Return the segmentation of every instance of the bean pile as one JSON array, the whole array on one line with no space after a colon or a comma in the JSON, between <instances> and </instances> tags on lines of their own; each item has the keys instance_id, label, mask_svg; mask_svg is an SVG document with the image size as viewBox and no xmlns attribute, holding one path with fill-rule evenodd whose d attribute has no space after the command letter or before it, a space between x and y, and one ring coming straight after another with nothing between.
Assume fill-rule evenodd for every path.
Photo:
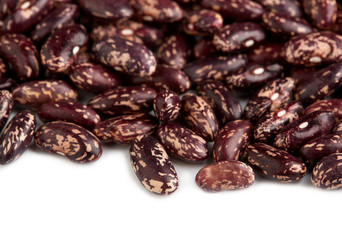
<instances>
[{"instance_id":1,"label":"bean pile","mask_svg":"<svg viewBox=\"0 0 342 240\"><path fill-rule=\"evenodd\" d=\"M129 152L132 166L139 180L146 189L156 194L167 195L177 190L179 181L171 159L178 159L191 163L202 163L208 160L208 164L199 171L195 179L199 187L208 192L246 188L255 182L255 173L265 178L280 182L296 182L310 172L313 185L323 189L342 189L342 29L342 3L334 0L118 0L0 0L0 129L4 129L0 137L0 164L6 164L16 159L34 142L41 150L62 155L75 163L86 163L100 159L102 152L102 143L130 144ZM20 112L8 121L13 107ZM243 110L239 100L247 98L248 102ZM90 99L85 105L79 96L83 94ZM37 116L45 123L37 127Z\"/></svg>"}]
</instances>

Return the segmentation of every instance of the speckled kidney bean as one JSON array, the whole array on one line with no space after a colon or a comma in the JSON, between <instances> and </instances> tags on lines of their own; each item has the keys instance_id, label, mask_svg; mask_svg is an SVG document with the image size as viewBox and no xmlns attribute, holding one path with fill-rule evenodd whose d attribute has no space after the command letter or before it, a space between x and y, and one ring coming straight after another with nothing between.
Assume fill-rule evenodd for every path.
<instances>
[{"instance_id":1,"label":"speckled kidney bean","mask_svg":"<svg viewBox=\"0 0 342 240\"><path fill-rule=\"evenodd\" d=\"M34 138L35 143L40 149L44 151L62 155L73 162L80 163L92 162L100 158L102 154L102 145L95 135L90 132L84 128L71 122L53 121L45 124L36 131Z\"/></svg>"},{"instance_id":2,"label":"speckled kidney bean","mask_svg":"<svg viewBox=\"0 0 342 240\"><path fill-rule=\"evenodd\" d=\"M159 60L163 63L169 65L174 66L178 68L183 68L186 63L187 63L190 53L191 49L188 40L185 35L179 34L174 34L164 40L164 42L159 48L157 54Z\"/></svg>"},{"instance_id":3,"label":"speckled kidney bean","mask_svg":"<svg viewBox=\"0 0 342 240\"><path fill-rule=\"evenodd\" d=\"M324 157L334 153L341 153L342 151L342 132L338 132L336 133L330 134L323 136L318 137L308 142L301 147L300 151L300 155L303 161L306 165L309 170L312 170L319 161Z\"/></svg>"},{"instance_id":4,"label":"speckled kidney bean","mask_svg":"<svg viewBox=\"0 0 342 240\"><path fill-rule=\"evenodd\" d=\"M204 167L197 173L196 178L196 182L199 187L205 191L210 192L218 192L224 190L231 190L240 189L248 187L254 183L255 177L253 170L251 167L242 162L236 161L224 161L222 162L214 163Z\"/></svg>"},{"instance_id":5,"label":"speckled kidney bean","mask_svg":"<svg viewBox=\"0 0 342 240\"><path fill-rule=\"evenodd\" d=\"M2 58L0 58L0 79L3 79L5 76L8 70L6 65Z\"/></svg>"},{"instance_id":6,"label":"speckled kidney bean","mask_svg":"<svg viewBox=\"0 0 342 240\"><path fill-rule=\"evenodd\" d=\"M263 143L255 143L247 146L245 153L248 161L252 166L255 171L260 175L267 178L277 181L282 182L294 182L304 177L306 171L306 167L304 163L300 160L292 155L286 152L272 147Z\"/></svg>"},{"instance_id":7,"label":"speckled kidney bean","mask_svg":"<svg viewBox=\"0 0 342 240\"><path fill-rule=\"evenodd\" d=\"M89 101L88 105L96 111L101 114L110 115L115 115L130 114L138 112L146 112L152 109L153 100L158 92L155 89L147 87L132 86L128 87L122 87L107 91L95 96Z\"/></svg>"},{"instance_id":8,"label":"speckled kidney bean","mask_svg":"<svg viewBox=\"0 0 342 240\"><path fill-rule=\"evenodd\" d=\"M263 28L259 24L251 22L243 22L239 23L235 23L227 25L222 28L214 35L213 40L213 44L217 50L224 52L229 52L227 53L235 52L239 50L245 50L250 48L264 41L266 37Z\"/></svg>"},{"instance_id":9,"label":"speckled kidney bean","mask_svg":"<svg viewBox=\"0 0 342 240\"><path fill-rule=\"evenodd\" d=\"M342 186L342 171L341 166L342 154L340 153L334 153L336 154L332 154L325 157L320 161L318 163L313 170L312 174L311 179L312 184L317 187L322 189L329 190L340 189Z\"/></svg>"},{"instance_id":10,"label":"speckled kidney bean","mask_svg":"<svg viewBox=\"0 0 342 240\"><path fill-rule=\"evenodd\" d=\"M170 122L161 124L157 129L156 134L157 137L165 148L173 154L179 158L188 162L195 163L200 163L208 158L208 149L206 141L201 137L189 129L179 124L179 123Z\"/></svg>"},{"instance_id":11,"label":"speckled kidney bean","mask_svg":"<svg viewBox=\"0 0 342 240\"><path fill-rule=\"evenodd\" d=\"M263 63L265 64L252 63L247 66L243 71L227 76L225 80L227 84L231 89L241 91L251 91L251 89L257 89L262 86L268 82L277 78L282 77L283 72L283 68L280 64L274 63Z\"/></svg>"},{"instance_id":12,"label":"speckled kidney bean","mask_svg":"<svg viewBox=\"0 0 342 240\"><path fill-rule=\"evenodd\" d=\"M297 84L301 82L306 80L306 79L310 78L317 72L319 68L317 67L291 67L290 69L289 76L295 79L295 80Z\"/></svg>"},{"instance_id":13,"label":"speckled kidney bean","mask_svg":"<svg viewBox=\"0 0 342 240\"><path fill-rule=\"evenodd\" d=\"M10 120L0 138L0 164L5 164L9 163L14 160L18 159L29 146L33 138L36 125L36 121L34 113L28 110L23 111L18 113Z\"/></svg>"},{"instance_id":14,"label":"speckled kidney bean","mask_svg":"<svg viewBox=\"0 0 342 240\"><path fill-rule=\"evenodd\" d=\"M230 161L238 161L244 150L246 146L250 143L251 139L253 126L249 121L243 120L234 120L225 125L220 131L215 140L213 148L213 157L215 162Z\"/></svg>"},{"instance_id":15,"label":"speckled kidney bean","mask_svg":"<svg viewBox=\"0 0 342 240\"><path fill-rule=\"evenodd\" d=\"M32 31L31 34L32 41L33 40L37 42L40 42L48 37L51 33L51 32L64 26L70 24L74 23L74 21L78 18L80 13L79 12L78 6L74 4L64 4L59 6L53 10L38 23Z\"/></svg>"},{"instance_id":16,"label":"speckled kidney bean","mask_svg":"<svg viewBox=\"0 0 342 240\"><path fill-rule=\"evenodd\" d=\"M168 122L166 121L171 121L175 120L178 116L180 112L181 106L181 101L178 95L174 92L170 90L166 90L159 92L155 97L153 103L153 109L156 117L161 121Z\"/></svg>"},{"instance_id":17,"label":"speckled kidney bean","mask_svg":"<svg viewBox=\"0 0 342 240\"><path fill-rule=\"evenodd\" d=\"M93 27L91 32L90 35L90 36L93 41L93 42L97 42L103 39L108 38L119 35L117 28L112 24L108 24L104 25L98 25ZM141 39L136 39L134 35L132 34L126 35L128 34L125 35L120 37L133 41L135 41L141 43L142 43Z\"/></svg>"},{"instance_id":18,"label":"speckled kidney bean","mask_svg":"<svg viewBox=\"0 0 342 240\"><path fill-rule=\"evenodd\" d=\"M133 6L135 10L135 16L140 19L147 22L172 23L178 21L182 19L184 15L182 8L175 2L170 0L131 0L131 6Z\"/></svg>"},{"instance_id":19,"label":"speckled kidney bean","mask_svg":"<svg viewBox=\"0 0 342 240\"><path fill-rule=\"evenodd\" d=\"M313 30L310 24L305 20L301 18L292 17L287 15L281 14L283 13L265 12L262 17L262 21L265 27L269 30L274 33L283 35L287 36L304 35L313 32Z\"/></svg>"},{"instance_id":20,"label":"speckled kidney bean","mask_svg":"<svg viewBox=\"0 0 342 240\"><path fill-rule=\"evenodd\" d=\"M237 54L239 55L217 56L210 56L196 60L193 62L189 63L185 66L183 70L189 77L194 83L199 83L207 79L211 79L220 80L227 76L236 72L242 68L245 67L248 61L246 54Z\"/></svg>"},{"instance_id":21,"label":"speckled kidney bean","mask_svg":"<svg viewBox=\"0 0 342 240\"><path fill-rule=\"evenodd\" d=\"M116 1L108 0L103 0L99 1L95 0L77 0L79 6L87 12L96 17L105 19L110 20L116 20L122 18L127 18L132 17L133 13L133 10L129 0L114 0Z\"/></svg>"},{"instance_id":22,"label":"speckled kidney bean","mask_svg":"<svg viewBox=\"0 0 342 240\"><path fill-rule=\"evenodd\" d=\"M207 80L197 86L197 93L206 100L209 104L214 110L215 114L220 122L222 124L223 124L229 121L235 120L241 118L242 112L241 106L239 101L228 89L223 83L215 80Z\"/></svg>"},{"instance_id":23,"label":"speckled kidney bean","mask_svg":"<svg viewBox=\"0 0 342 240\"><path fill-rule=\"evenodd\" d=\"M208 141L214 141L215 138L219 131L219 124L213 109L211 107L202 97L192 94L188 93L183 96L181 103L182 107L182 115L185 121L190 128L196 133Z\"/></svg>"},{"instance_id":24,"label":"speckled kidney bean","mask_svg":"<svg viewBox=\"0 0 342 240\"><path fill-rule=\"evenodd\" d=\"M203 38L201 39L195 43L192 49L192 56L194 60L201 58L206 57L216 52L216 50L212 43L212 40L208 38Z\"/></svg>"},{"instance_id":25,"label":"speckled kidney bean","mask_svg":"<svg viewBox=\"0 0 342 240\"><path fill-rule=\"evenodd\" d=\"M75 102L78 96L77 92L68 84L61 80L37 80L35 81L31 81L20 85L15 88L12 93L13 95L13 100L18 103L24 106L29 108L36 109L44 103L54 101L68 101Z\"/></svg>"},{"instance_id":26,"label":"speckled kidney bean","mask_svg":"<svg viewBox=\"0 0 342 240\"><path fill-rule=\"evenodd\" d=\"M178 177L175 169L166 151L162 145L154 138L150 136L146 135L140 135L133 141L129 149L131 163L134 171L137 177L141 183L148 191L161 195L168 195L176 191L178 187Z\"/></svg>"},{"instance_id":27,"label":"speckled kidney bean","mask_svg":"<svg viewBox=\"0 0 342 240\"><path fill-rule=\"evenodd\" d=\"M274 146L289 152L294 152L307 142L317 137L321 136L330 132L334 126L335 120L333 113L329 112L321 111L317 111L310 114L302 116L302 117L284 127L276 136L274 140Z\"/></svg>"},{"instance_id":28,"label":"speckled kidney bean","mask_svg":"<svg viewBox=\"0 0 342 240\"><path fill-rule=\"evenodd\" d=\"M304 114L307 115L312 113L313 112L321 110L322 111L330 111L334 114L336 121L341 120L342 120L342 99L328 99L324 100L320 100L313 103L307 107L306 106Z\"/></svg>"},{"instance_id":29,"label":"speckled kidney bean","mask_svg":"<svg viewBox=\"0 0 342 240\"><path fill-rule=\"evenodd\" d=\"M284 57L287 62L294 65L317 66L325 64L334 62L341 59L342 53L342 36L336 34L332 32L316 32L301 36L298 36L291 39L284 45L283 49L284 53Z\"/></svg>"},{"instance_id":30,"label":"speckled kidney bean","mask_svg":"<svg viewBox=\"0 0 342 240\"><path fill-rule=\"evenodd\" d=\"M93 131L100 140L104 142L115 142L121 144L130 144L137 136L145 134L148 135L153 134L158 125L158 119L148 114L144 113L129 115L125 115L119 116L102 121L98 123L95 127Z\"/></svg>"},{"instance_id":31,"label":"speckled kidney bean","mask_svg":"<svg viewBox=\"0 0 342 240\"><path fill-rule=\"evenodd\" d=\"M244 111L244 115L245 119L249 119L253 122L255 122L262 117L265 113L276 110L288 104L292 99L293 92L295 87L295 83L294 79L288 77L274 80L268 83L263 87L256 92L248 101Z\"/></svg>"},{"instance_id":32,"label":"speckled kidney bean","mask_svg":"<svg viewBox=\"0 0 342 240\"><path fill-rule=\"evenodd\" d=\"M204 8L208 8L216 11L220 13L225 18L237 21L241 21L258 20L264 12L263 7L259 4L253 1L249 0L201 0L201 4Z\"/></svg>"},{"instance_id":33,"label":"speckled kidney bean","mask_svg":"<svg viewBox=\"0 0 342 240\"><path fill-rule=\"evenodd\" d=\"M93 45L93 51L100 62L115 69L116 70L130 75L143 77L151 75L155 72L157 63L155 58L152 52L148 48L141 44L124 39L117 36L112 36L114 37L104 39L97 42Z\"/></svg>"},{"instance_id":34,"label":"speckled kidney bean","mask_svg":"<svg viewBox=\"0 0 342 240\"><path fill-rule=\"evenodd\" d=\"M1 90L0 93L0 133L6 123L12 110L14 102L12 98L12 94L9 91L5 90Z\"/></svg>"},{"instance_id":35,"label":"speckled kidney bean","mask_svg":"<svg viewBox=\"0 0 342 240\"><path fill-rule=\"evenodd\" d=\"M0 55L10 64L12 69L14 73L19 79L19 80L23 80L30 79L38 77L40 68L39 67L39 61L38 52L35 46L31 40L25 36L20 34L5 34L0 39Z\"/></svg>"},{"instance_id":36,"label":"speckled kidney bean","mask_svg":"<svg viewBox=\"0 0 342 240\"><path fill-rule=\"evenodd\" d=\"M283 61L283 58L281 53L282 51L283 44L273 43L265 43L254 47L248 54L249 60L252 62L258 63L262 64L266 62L278 62L278 63Z\"/></svg>"},{"instance_id":37,"label":"speckled kidney bean","mask_svg":"<svg viewBox=\"0 0 342 240\"><path fill-rule=\"evenodd\" d=\"M13 12L8 15L5 20L3 28L4 32L9 33L21 33L26 31L33 26L44 17L53 6L54 0L28 0L26 1L17 1L16 0L17 4Z\"/></svg>"},{"instance_id":38,"label":"speckled kidney bean","mask_svg":"<svg viewBox=\"0 0 342 240\"><path fill-rule=\"evenodd\" d=\"M261 142L267 142L265 143L273 142L274 138L281 129L288 124L298 119L302 114L304 110L302 104L298 101L294 101L286 106L275 111L265 114L257 123L254 130L254 139Z\"/></svg>"},{"instance_id":39,"label":"speckled kidney bean","mask_svg":"<svg viewBox=\"0 0 342 240\"><path fill-rule=\"evenodd\" d=\"M288 16L295 17L302 17L303 13L302 12L300 3L296 0L276 0L278 1L270 0L256 0L256 1L269 11L275 12L276 13L280 13Z\"/></svg>"},{"instance_id":40,"label":"speckled kidney bean","mask_svg":"<svg viewBox=\"0 0 342 240\"><path fill-rule=\"evenodd\" d=\"M342 86L342 62L337 62L326 67L316 72L309 78L304 81L301 81L297 86L294 94L294 98L301 101L305 104L309 104L321 99L325 98L332 94L336 89Z\"/></svg>"},{"instance_id":41,"label":"speckled kidney bean","mask_svg":"<svg viewBox=\"0 0 342 240\"><path fill-rule=\"evenodd\" d=\"M61 121L72 122L85 128L92 130L96 124L100 122L100 117L93 109L86 105L80 103L70 102L48 102L41 105L38 110L38 115L41 120L45 122L57 121Z\"/></svg>"},{"instance_id":42,"label":"speckled kidney bean","mask_svg":"<svg viewBox=\"0 0 342 240\"><path fill-rule=\"evenodd\" d=\"M74 65L71 71L70 78L77 88L91 93L98 94L108 90L116 87L121 84L121 80L114 72L109 69L99 64L89 63L81 63L83 64Z\"/></svg>"},{"instance_id":43,"label":"speckled kidney bean","mask_svg":"<svg viewBox=\"0 0 342 240\"><path fill-rule=\"evenodd\" d=\"M303 0L302 2L303 8L306 13L310 18L313 25L320 29L327 30L331 29L333 27L336 20L337 14L337 4L336 0Z\"/></svg>"},{"instance_id":44,"label":"speckled kidney bean","mask_svg":"<svg viewBox=\"0 0 342 240\"><path fill-rule=\"evenodd\" d=\"M58 73L68 71L72 64L75 58L80 51L86 47L88 40L88 35L86 29L81 25L72 25L63 27L53 32L43 45L40 54L42 63L49 71Z\"/></svg>"},{"instance_id":45,"label":"speckled kidney bean","mask_svg":"<svg viewBox=\"0 0 342 240\"><path fill-rule=\"evenodd\" d=\"M210 35L214 33L222 27L223 23L223 19L221 15L215 11L210 10L206 9L203 9L198 12L191 12L185 19L184 26L183 28L186 33L190 35Z\"/></svg>"}]
</instances>

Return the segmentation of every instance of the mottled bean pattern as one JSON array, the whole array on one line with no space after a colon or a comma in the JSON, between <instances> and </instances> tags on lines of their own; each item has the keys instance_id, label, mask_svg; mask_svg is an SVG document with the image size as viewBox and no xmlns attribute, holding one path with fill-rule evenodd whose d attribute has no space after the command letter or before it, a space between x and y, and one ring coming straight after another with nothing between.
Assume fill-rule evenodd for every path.
<instances>
[{"instance_id":1,"label":"mottled bean pattern","mask_svg":"<svg viewBox=\"0 0 342 240\"><path fill-rule=\"evenodd\" d=\"M327 99L325 100L320 100L313 103L307 107L306 106L304 114L306 115L316 111L330 111L334 114L336 121L341 120L342 120L342 99Z\"/></svg>"},{"instance_id":2,"label":"mottled bean pattern","mask_svg":"<svg viewBox=\"0 0 342 240\"><path fill-rule=\"evenodd\" d=\"M169 90L166 90L159 92L154 99L153 104L153 109L156 117L161 121L171 121L175 120L178 116L180 112L181 106L181 101L179 97L175 92Z\"/></svg>"}]
</instances>

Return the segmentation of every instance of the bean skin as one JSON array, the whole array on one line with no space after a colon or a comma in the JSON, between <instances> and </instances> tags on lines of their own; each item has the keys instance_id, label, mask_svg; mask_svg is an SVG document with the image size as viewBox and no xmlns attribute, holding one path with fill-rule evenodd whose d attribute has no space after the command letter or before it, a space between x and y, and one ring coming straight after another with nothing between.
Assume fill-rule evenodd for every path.
<instances>
[{"instance_id":1,"label":"bean skin","mask_svg":"<svg viewBox=\"0 0 342 240\"><path fill-rule=\"evenodd\" d=\"M335 0L303 0L302 3L304 10L311 20L311 23L318 28L324 30L328 30L332 28L333 27L337 17L337 1Z\"/></svg>"},{"instance_id":2,"label":"bean skin","mask_svg":"<svg viewBox=\"0 0 342 240\"><path fill-rule=\"evenodd\" d=\"M181 102L179 96L174 92L169 90L165 90L160 92L159 92L154 99L153 104L153 108L155 115L159 120L164 122L171 121L175 120L178 116L180 112L181 106Z\"/></svg>"},{"instance_id":3,"label":"bean skin","mask_svg":"<svg viewBox=\"0 0 342 240\"><path fill-rule=\"evenodd\" d=\"M150 136L146 135L140 135L133 141L130 147L130 158L133 169L136 175L141 183L148 191L161 195L169 195L176 191L178 187L178 177L175 169L171 162L167 153L163 146L154 138Z\"/></svg>"},{"instance_id":4,"label":"bean skin","mask_svg":"<svg viewBox=\"0 0 342 240\"><path fill-rule=\"evenodd\" d=\"M336 121L342 120L342 99L326 99L324 100L320 100L313 103L307 107L305 109L304 115L307 115L313 113L311 112L320 111L330 111L334 114Z\"/></svg>"},{"instance_id":5,"label":"bean skin","mask_svg":"<svg viewBox=\"0 0 342 240\"><path fill-rule=\"evenodd\" d=\"M1 90L0 93L0 132L1 132L7 121L12 110L14 103L13 98L12 100L12 95L9 91L5 90Z\"/></svg>"},{"instance_id":6,"label":"bean skin","mask_svg":"<svg viewBox=\"0 0 342 240\"><path fill-rule=\"evenodd\" d=\"M214 163L207 166L203 168L197 173L196 178L196 182L199 187L205 191L210 192L217 192L225 190L231 190L240 189L248 187L254 183L255 177L254 173L251 167L242 162L234 161L224 161L222 162Z\"/></svg>"},{"instance_id":7,"label":"bean skin","mask_svg":"<svg viewBox=\"0 0 342 240\"><path fill-rule=\"evenodd\" d=\"M282 54L281 53L283 44L273 43L265 43L254 47L249 53L248 56L250 61L256 63L262 64L266 62L267 63L273 62L277 63L281 63L283 60Z\"/></svg>"},{"instance_id":8,"label":"bean skin","mask_svg":"<svg viewBox=\"0 0 342 240\"><path fill-rule=\"evenodd\" d=\"M280 13L288 16L301 18L303 14L300 3L296 0L276 0L278 1L270 0L256 0L256 1L269 11L275 12L276 13Z\"/></svg>"},{"instance_id":9,"label":"bean skin","mask_svg":"<svg viewBox=\"0 0 342 240\"><path fill-rule=\"evenodd\" d=\"M198 60L197 59L206 57L216 52L216 50L214 46L213 45L211 40L206 38L201 38L193 47L192 52L192 56L194 60Z\"/></svg>"},{"instance_id":10,"label":"bean skin","mask_svg":"<svg viewBox=\"0 0 342 240\"><path fill-rule=\"evenodd\" d=\"M214 11L205 9L203 9L198 12L194 12L190 13L188 17L185 20L184 27L183 27L185 32L190 35L209 35L214 33L221 28L223 24L223 20L222 16L218 13Z\"/></svg>"}]
</instances>

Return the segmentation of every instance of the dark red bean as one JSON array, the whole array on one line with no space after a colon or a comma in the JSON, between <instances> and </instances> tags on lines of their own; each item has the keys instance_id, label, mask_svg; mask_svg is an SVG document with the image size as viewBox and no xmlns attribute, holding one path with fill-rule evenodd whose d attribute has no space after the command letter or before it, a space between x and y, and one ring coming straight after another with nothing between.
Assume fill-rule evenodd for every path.
<instances>
[{"instance_id":1,"label":"dark red bean","mask_svg":"<svg viewBox=\"0 0 342 240\"><path fill-rule=\"evenodd\" d=\"M190 128L196 133L208 141L214 141L215 138L219 131L218 121L214 112L210 105L201 97L193 94L187 93L189 94L184 95L181 102L182 108L182 115L185 121Z\"/></svg>"},{"instance_id":2,"label":"dark red bean","mask_svg":"<svg viewBox=\"0 0 342 240\"><path fill-rule=\"evenodd\" d=\"M124 115L108 119L104 121L98 123L95 127L93 131L100 140L104 142L115 142L121 144L130 144L134 139L140 135L149 135L153 134L158 125L158 119L148 114L140 113L141 114L129 115Z\"/></svg>"},{"instance_id":3,"label":"dark red bean","mask_svg":"<svg viewBox=\"0 0 342 240\"><path fill-rule=\"evenodd\" d=\"M210 192L218 192L224 190L231 190L240 189L248 187L254 183L255 177L254 173L251 167L242 162L234 161L224 161L222 162L214 163L204 167L197 173L196 178L196 182L199 187L205 191Z\"/></svg>"},{"instance_id":4,"label":"dark red bean","mask_svg":"<svg viewBox=\"0 0 342 240\"><path fill-rule=\"evenodd\" d=\"M130 114L140 112L149 112L152 108L153 101L157 93L155 89L147 87L131 86L129 87L123 87L107 91L96 96L91 99L88 104L91 107L96 111L101 114L110 115L114 116L115 115Z\"/></svg>"},{"instance_id":5,"label":"dark red bean","mask_svg":"<svg viewBox=\"0 0 342 240\"><path fill-rule=\"evenodd\" d=\"M52 31L60 28L69 24L72 24L79 16L79 10L77 5L73 4L64 4L59 6L52 11L37 24L31 33L31 39L37 42L40 42L45 39L50 35Z\"/></svg>"},{"instance_id":6,"label":"dark red bean","mask_svg":"<svg viewBox=\"0 0 342 240\"><path fill-rule=\"evenodd\" d=\"M38 115L41 120L45 122L57 121L61 121L72 122L85 128L92 130L97 123L101 120L99 116L93 109L86 105L78 103L72 102L48 102L41 105L38 110Z\"/></svg>"},{"instance_id":7,"label":"dark red bean","mask_svg":"<svg viewBox=\"0 0 342 240\"><path fill-rule=\"evenodd\" d=\"M311 20L311 23L315 26L320 29L327 30L331 29L333 27L337 17L337 1L335 0L303 0L302 2L304 10Z\"/></svg>"},{"instance_id":8,"label":"dark red bean","mask_svg":"<svg viewBox=\"0 0 342 240\"><path fill-rule=\"evenodd\" d=\"M252 166L255 171L260 175L267 178L277 181L282 182L294 182L304 177L306 170L305 164L300 160L292 155L286 152L272 147L263 143L255 143L247 146L245 153L248 161Z\"/></svg>"},{"instance_id":9,"label":"dark red bean","mask_svg":"<svg viewBox=\"0 0 342 240\"><path fill-rule=\"evenodd\" d=\"M192 52L192 56L195 60L201 58L206 57L216 52L216 50L212 43L212 40L207 39L205 38L201 38L193 47Z\"/></svg>"},{"instance_id":10,"label":"dark red bean","mask_svg":"<svg viewBox=\"0 0 342 240\"><path fill-rule=\"evenodd\" d=\"M332 112L317 111L310 114L302 116L302 117L284 127L276 136L274 140L274 146L289 152L294 152L307 142L317 137L321 136L330 132L334 126L335 122L335 118Z\"/></svg>"},{"instance_id":11,"label":"dark red bean","mask_svg":"<svg viewBox=\"0 0 342 240\"><path fill-rule=\"evenodd\" d=\"M231 20L240 21L258 20L264 12L263 7L259 4L253 1L249 0L202 0L201 5L205 8L209 8L216 11L220 13L223 17Z\"/></svg>"},{"instance_id":12,"label":"dark red bean","mask_svg":"<svg viewBox=\"0 0 342 240\"><path fill-rule=\"evenodd\" d=\"M303 14L300 3L296 0L276 0L278 1L270 0L255 0L260 4L267 10L277 13L280 13L288 16L301 18Z\"/></svg>"},{"instance_id":13,"label":"dark red bean","mask_svg":"<svg viewBox=\"0 0 342 240\"><path fill-rule=\"evenodd\" d=\"M77 92L68 84L60 80L39 80L35 81L31 81L20 85L16 87L13 91L13 100L18 103L24 106L29 108L36 109L44 103L54 101L68 101L75 102L78 96Z\"/></svg>"},{"instance_id":14,"label":"dark red bean","mask_svg":"<svg viewBox=\"0 0 342 240\"><path fill-rule=\"evenodd\" d=\"M14 102L12 98L12 94L9 91L5 90L0 90L0 133L7 121L12 110Z\"/></svg>"},{"instance_id":15,"label":"dark red bean","mask_svg":"<svg viewBox=\"0 0 342 240\"><path fill-rule=\"evenodd\" d=\"M237 55L219 56L210 56L196 60L193 62L189 63L183 68L184 72L191 78L192 82L199 83L207 79L211 79L220 80L227 76L236 72L247 65L248 60L246 55L242 54Z\"/></svg>"},{"instance_id":16,"label":"dark red bean","mask_svg":"<svg viewBox=\"0 0 342 240\"><path fill-rule=\"evenodd\" d=\"M0 138L0 164L6 164L11 162L19 158L29 146L33 138L36 125L36 121L34 113L28 110L23 110L25 111L20 112L13 117L9 122L4 130L4 131Z\"/></svg>"},{"instance_id":17,"label":"dark red bean","mask_svg":"<svg viewBox=\"0 0 342 240\"><path fill-rule=\"evenodd\" d=\"M121 84L121 80L114 72L109 69L99 64L87 63L81 63L83 64L74 65L70 74L70 78L77 88L91 93L98 94L107 91L116 87Z\"/></svg>"},{"instance_id":18,"label":"dark red bean","mask_svg":"<svg viewBox=\"0 0 342 240\"><path fill-rule=\"evenodd\" d=\"M157 63L155 58L152 52L148 48L141 44L124 39L117 36L112 36L114 37L104 39L97 42L93 45L93 51L100 62L119 71L130 75L143 77L151 75L155 72Z\"/></svg>"},{"instance_id":19,"label":"dark red bean","mask_svg":"<svg viewBox=\"0 0 342 240\"><path fill-rule=\"evenodd\" d=\"M14 73L20 80L32 79L38 77L40 68L39 67L39 59L38 52L35 46L31 40L25 36L20 34L5 34L0 39L0 55L10 64L12 69Z\"/></svg>"},{"instance_id":20,"label":"dark red bean","mask_svg":"<svg viewBox=\"0 0 342 240\"><path fill-rule=\"evenodd\" d=\"M7 90L11 92L12 92L13 89L18 85L16 81L12 78L0 78L0 90Z\"/></svg>"},{"instance_id":21,"label":"dark red bean","mask_svg":"<svg viewBox=\"0 0 342 240\"><path fill-rule=\"evenodd\" d=\"M230 161L238 161L244 150L246 146L250 143L252 134L252 129L253 129L252 125L249 121L241 120L236 120L230 122L223 127L220 131L215 140L213 148L213 157L215 162Z\"/></svg>"},{"instance_id":22,"label":"dark red bean","mask_svg":"<svg viewBox=\"0 0 342 240\"><path fill-rule=\"evenodd\" d=\"M268 83L254 94L248 101L244 111L244 115L245 119L248 119L255 123L259 119L266 113L277 110L282 107L287 105L292 99L293 91L295 87L295 83L294 79L286 77L288 78L277 79L272 81Z\"/></svg>"},{"instance_id":23,"label":"dark red bean","mask_svg":"<svg viewBox=\"0 0 342 240\"><path fill-rule=\"evenodd\" d=\"M200 163L208 158L208 149L206 141L202 138L189 129L177 123L170 122L168 123L163 123L157 128L156 135L159 140L165 148L176 156L183 160L194 163Z\"/></svg>"},{"instance_id":24,"label":"dark red bean","mask_svg":"<svg viewBox=\"0 0 342 240\"><path fill-rule=\"evenodd\" d=\"M1 0L0 3L0 19L3 19L12 12L15 8L18 2L19 1L7 0Z\"/></svg>"},{"instance_id":25,"label":"dark red bean","mask_svg":"<svg viewBox=\"0 0 342 240\"><path fill-rule=\"evenodd\" d=\"M7 71L7 67L4 61L2 61L4 60L0 58L0 79L3 79L5 76L8 70Z\"/></svg>"},{"instance_id":26,"label":"dark red bean","mask_svg":"<svg viewBox=\"0 0 342 240\"><path fill-rule=\"evenodd\" d=\"M290 72L289 74L291 78L295 79L295 80L297 84L302 82L309 78L310 78L317 72L318 68L314 67L291 67Z\"/></svg>"},{"instance_id":27,"label":"dark red bean","mask_svg":"<svg viewBox=\"0 0 342 240\"><path fill-rule=\"evenodd\" d=\"M306 108L304 114L307 115L312 113L313 112L321 110L322 111L330 111L334 114L336 121L341 120L342 120L342 99L328 99L326 100L321 100L317 101L310 105Z\"/></svg>"},{"instance_id":28,"label":"dark red bean","mask_svg":"<svg viewBox=\"0 0 342 240\"><path fill-rule=\"evenodd\" d=\"M81 163L92 162L100 158L102 154L102 146L100 141L96 137L96 136L84 128L73 123L67 122L57 121L53 121L45 124L37 130L34 137L35 143L40 149L44 151L62 155L72 161L77 163Z\"/></svg>"},{"instance_id":29,"label":"dark red bean","mask_svg":"<svg viewBox=\"0 0 342 240\"><path fill-rule=\"evenodd\" d=\"M255 45L259 44L264 41L266 37L263 28L259 24L251 22L243 22L239 23L234 23L226 26L220 29L214 36L213 40L213 44L217 50L224 52L229 52L227 53L235 52L239 50L245 50L255 46Z\"/></svg>"},{"instance_id":30,"label":"dark red bean","mask_svg":"<svg viewBox=\"0 0 342 240\"><path fill-rule=\"evenodd\" d=\"M341 121L337 122L332 132L335 133L337 133L342 132L342 121L340 120Z\"/></svg>"},{"instance_id":31,"label":"dark red bean","mask_svg":"<svg viewBox=\"0 0 342 240\"><path fill-rule=\"evenodd\" d=\"M214 33L221 28L223 24L223 20L222 16L218 13L214 11L206 9L203 9L198 12L192 12L186 17L183 28L186 33L190 35L209 35Z\"/></svg>"},{"instance_id":32,"label":"dark red bean","mask_svg":"<svg viewBox=\"0 0 342 240\"><path fill-rule=\"evenodd\" d=\"M171 121L175 120L178 116L181 108L181 101L178 95L174 92L170 90L165 90L160 92L159 92L154 99L153 104L153 109L156 117L161 121L168 122L166 121Z\"/></svg>"},{"instance_id":33,"label":"dark red bean","mask_svg":"<svg viewBox=\"0 0 342 240\"><path fill-rule=\"evenodd\" d=\"M197 86L197 93L206 100L209 104L214 110L215 114L222 125L227 122L241 118L242 112L241 106L239 101L228 89L223 83L215 80L207 80Z\"/></svg>"},{"instance_id":34,"label":"dark red bean","mask_svg":"<svg viewBox=\"0 0 342 240\"><path fill-rule=\"evenodd\" d=\"M273 43L267 43L256 46L249 52L248 56L251 62L259 63L262 64L266 62L278 62L278 63L283 61L283 58L281 53L282 51L283 44Z\"/></svg>"},{"instance_id":35,"label":"dark red bean","mask_svg":"<svg viewBox=\"0 0 342 240\"><path fill-rule=\"evenodd\" d=\"M91 39L96 43L97 42L106 38L110 38L118 35L119 34L117 29L116 26L112 25L113 24L108 24L106 25L98 25L93 28L90 34ZM119 36L128 40L135 41L142 43L142 40L140 39L136 39L133 34L134 33L130 33L129 37L127 34L122 36L121 35Z\"/></svg>"},{"instance_id":36,"label":"dark red bean","mask_svg":"<svg viewBox=\"0 0 342 240\"><path fill-rule=\"evenodd\" d=\"M294 101L285 107L269 113L264 115L256 124L254 132L254 136L255 140L268 143L273 142L274 138L281 129L288 124L298 119L302 114L304 110L302 104L298 101Z\"/></svg>"},{"instance_id":37,"label":"dark red bean","mask_svg":"<svg viewBox=\"0 0 342 240\"><path fill-rule=\"evenodd\" d=\"M130 147L130 158L133 169L136 175L141 183L148 191L161 195L168 195L176 191L178 187L178 177L175 169L170 160L166 151L162 145L154 138L150 136L146 135L140 135L133 141Z\"/></svg>"}]
</instances>

